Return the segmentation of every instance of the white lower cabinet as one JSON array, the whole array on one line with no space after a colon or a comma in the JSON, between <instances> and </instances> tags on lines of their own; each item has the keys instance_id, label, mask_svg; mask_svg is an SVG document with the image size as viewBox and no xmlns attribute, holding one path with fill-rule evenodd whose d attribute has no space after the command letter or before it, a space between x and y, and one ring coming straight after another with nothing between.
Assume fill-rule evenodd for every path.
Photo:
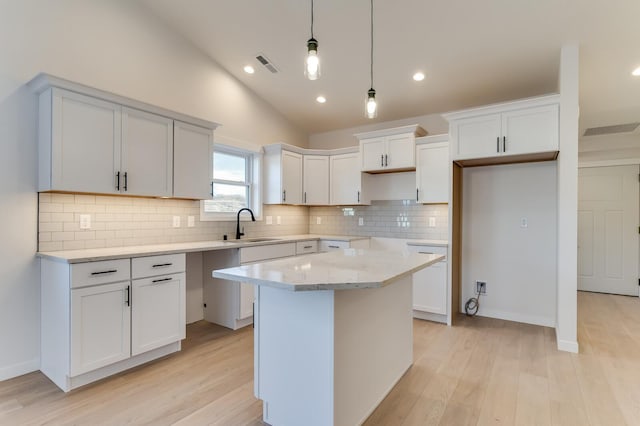
<instances>
[{"instance_id":1,"label":"white lower cabinet","mask_svg":"<svg viewBox=\"0 0 640 426\"><path fill-rule=\"evenodd\" d=\"M432 320L446 323L447 319L447 262L445 257L445 259L413 274L413 303L414 317L416 318ZM438 246L409 246L409 250L414 252L443 254L447 254L447 248Z\"/></svg>"},{"instance_id":2,"label":"white lower cabinet","mask_svg":"<svg viewBox=\"0 0 640 426\"><path fill-rule=\"evenodd\" d=\"M180 341L185 338L186 327L185 306L185 254L90 262L73 264L47 259L41 259L41 371L63 390L68 391L159 357L180 350Z\"/></svg>"},{"instance_id":3,"label":"white lower cabinet","mask_svg":"<svg viewBox=\"0 0 640 426\"><path fill-rule=\"evenodd\" d=\"M130 281L113 283L71 290L71 342L70 375L74 376L88 372L125 359L129 358L131 345L130 332L131 317L130 300Z\"/></svg>"},{"instance_id":4,"label":"white lower cabinet","mask_svg":"<svg viewBox=\"0 0 640 426\"><path fill-rule=\"evenodd\" d=\"M370 247L370 243L369 238L363 238L349 241L339 240L324 240L324 239L320 241L318 251L321 252L327 252L335 250L346 249L350 248L363 249L367 249Z\"/></svg>"}]
</instances>

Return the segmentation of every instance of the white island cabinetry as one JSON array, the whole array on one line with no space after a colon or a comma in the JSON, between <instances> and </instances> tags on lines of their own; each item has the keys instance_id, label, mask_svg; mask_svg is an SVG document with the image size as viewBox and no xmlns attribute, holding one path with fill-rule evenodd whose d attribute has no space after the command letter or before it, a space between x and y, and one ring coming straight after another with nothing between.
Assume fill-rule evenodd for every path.
<instances>
[{"instance_id":1,"label":"white island cabinetry","mask_svg":"<svg viewBox=\"0 0 640 426\"><path fill-rule=\"evenodd\" d=\"M448 290L447 267L447 260L445 258L429 267L421 270L413 274L413 309L415 318L430 320L445 323L447 323L447 294ZM412 245L408 245L409 251L416 253L430 254L447 255L447 246Z\"/></svg>"},{"instance_id":2,"label":"white island cabinetry","mask_svg":"<svg viewBox=\"0 0 640 426\"><path fill-rule=\"evenodd\" d=\"M263 421L275 425L361 425L412 364L413 342L411 303L411 274L440 260L441 256L370 250L347 250L309 255L214 271L214 277L250 282L257 286L254 341L254 384L256 397L263 400Z\"/></svg>"}]
</instances>

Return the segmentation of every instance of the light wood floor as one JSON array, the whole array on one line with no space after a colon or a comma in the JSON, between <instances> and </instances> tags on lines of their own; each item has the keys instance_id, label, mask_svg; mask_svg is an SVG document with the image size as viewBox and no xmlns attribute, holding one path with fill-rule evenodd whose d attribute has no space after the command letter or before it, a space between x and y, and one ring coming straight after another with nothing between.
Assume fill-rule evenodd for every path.
<instances>
[{"instance_id":1,"label":"light wood floor","mask_svg":"<svg viewBox=\"0 0 640 426\"><path fill-rule=\"evenodd\" d=\"M465 425L469 424L532 425L640 425L640 303L639 298L579 293L579 355L557 352L553 329L484 318L464 318L459 326L451 328L419 320L414 321L415 346L413 366L364 425ZM261 425L262 405L253 396L252 331L251 327L235 332L203 322L188 326L188 337L180 353L66 394L62 392L39 372L0 382L0 425L72 424L77 425L115 424L192 425Z\"/></svg>"}]
</instances>

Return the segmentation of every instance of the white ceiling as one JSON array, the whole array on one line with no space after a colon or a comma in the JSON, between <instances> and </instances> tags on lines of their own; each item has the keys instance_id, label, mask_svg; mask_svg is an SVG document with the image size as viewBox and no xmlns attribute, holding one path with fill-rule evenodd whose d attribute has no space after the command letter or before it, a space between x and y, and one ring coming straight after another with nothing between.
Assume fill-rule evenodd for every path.
<instances>
[{"instance_id":1,"label":"white ceiling","mask_svg":"<svg viewBox=\"0 0 640 426\"><path fill-rule=\"evenodd\" d=\"M385 121L470 107L557 91L560 49L563 44L577 42L580 46L580 85L581 129L640 120L640 77L631 77L631 71L640 64L640 0L374 0L374 84L380 104L380 113L375 121ZM369 0L315 0L315 37L318 41L323 74L318 81L307 81L302 72L310 28L310 0L139 0L169 25L271 104L299 128L314 133L362 125L371 122L364 117L364 101L369 84ZM275 75L260 66L255 57L259 51L271 59L281 72ZM416 70L422 70L427 78L420 84L410 78ZM251 76L242 71L245 64L253 64L257 72ZM320 93L329 100L323 106L314 101Z\"/></svg>"}]
</instances>

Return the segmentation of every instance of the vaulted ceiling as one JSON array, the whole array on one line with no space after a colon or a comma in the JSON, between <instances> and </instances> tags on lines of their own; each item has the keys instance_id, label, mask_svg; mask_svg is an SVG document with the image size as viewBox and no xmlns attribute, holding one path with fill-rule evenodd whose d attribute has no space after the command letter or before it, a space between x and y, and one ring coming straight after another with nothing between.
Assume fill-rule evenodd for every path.
<instances>
[{"instance_id":1,"label":"vaulted ceiling","mask_svg":"<svg viewBox=\"0 0 640 426\"><path fill-rule=\"evenodd\" d=\"M379 122L453 110L558 91L559 51L563 44L576 43L580 45L580 85L581 133L585 128L640 121L640 77L631 77L631 71L640 65L640 2L636 0L394 0L374 0L374 84L380 104ZM298 127L312 133L362 125L370 121L364 117L364 100L369 84L369 0L315 0L315 37L318 41L323 73L318 81L308 81L303 74L303 62L306 55L306 42L310 35L310 0L137 0L272 105ZM255 59L257 53L265 54L280 71L273 75ZM426 74L425 80L417 83L410 77L419 69ZM248 63L257 69L254 75L246 74L242 69ZM328 102L319 105L315 100L318 95L326 96Z\"/></svg>"}]
</instances>

